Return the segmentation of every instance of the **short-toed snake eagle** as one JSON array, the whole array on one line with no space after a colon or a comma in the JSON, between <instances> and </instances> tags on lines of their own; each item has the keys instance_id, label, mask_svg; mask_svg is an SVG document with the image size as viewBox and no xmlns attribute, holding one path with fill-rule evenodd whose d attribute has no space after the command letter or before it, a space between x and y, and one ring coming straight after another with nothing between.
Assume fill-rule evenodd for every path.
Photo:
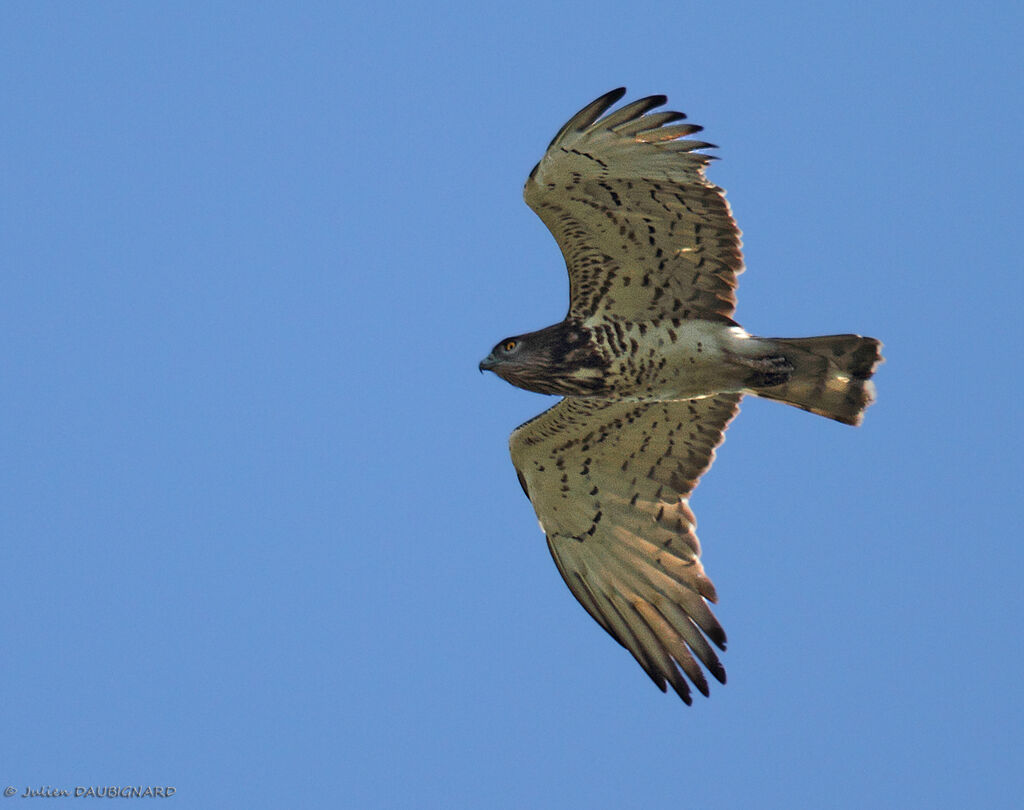
<instances>
[{"instance_id":1,"label":"short-toed snake eagle","mask_svg":"<svg viewBox=\"0 0 1024 810\"><path fill-rule=\"evenodd\" d=\"M737 275L743 270L739 233L721 189L705 179L709 143L685 138L702 130L676 112L651 112L665 103L664 96L647 97L605 114L626 92L621 87L588 104L559 131L525 184L524 198L552 232L566 260L570 281L570 311L560 324L502 340L479 366L526 390L564 396L558 404L515 430L510 441L512 459L523 488L533 504L561 576L584 607L638 662L663 692L669 684L687 704L692 700L685 675L706 696L709 686L698 661L723 684L726 674L710 642L724 650L726 635L707 605L717 596L703 568L688 497L709 466L744 393L776 400L856 426L875 395L870 378L880 358L880 341L851 334L795 339L762 338L749 335L733 321Z\"/></svg>"}]
</instances>

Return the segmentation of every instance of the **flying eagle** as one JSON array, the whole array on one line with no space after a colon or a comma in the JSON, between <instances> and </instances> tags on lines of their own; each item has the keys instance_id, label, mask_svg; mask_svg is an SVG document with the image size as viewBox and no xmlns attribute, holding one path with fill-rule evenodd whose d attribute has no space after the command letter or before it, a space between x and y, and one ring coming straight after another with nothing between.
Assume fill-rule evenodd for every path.
<instances>
[{"instance_id":1,"label":"flying eagle","mask_svg":"<svg viewBox=\"0 0 1024 810\"><path fill-rule=\"evenodd\" d=\"M689 496L709 466L744 393L777 400L847 424L858 425L875 392L870 379L880 359L880 341L851 334L806 338L762 338L749 335L732 319L738 275L743 269L740 234L721 189L705 179L708 142L683 139L702 130L677 112L651 112L666 103L665 96L649 96L605 114L626 92L619 87L586 106L561 128L525 184L524 198L552 232L565 258L570 280L570 311L560 324L502 340L479 365L518 387L564 397L558 404L516 429L509 440L513 464L547 537L548 548L566 584L590 615L629 652L663 692L669 684L685 703L692 702L686 677L707 697L709 686L698 661L722 684L726 674L711 643L724 651L727 637L707 604L716 601L716 591L703 569Z\"/></svg>"}]
</instances>

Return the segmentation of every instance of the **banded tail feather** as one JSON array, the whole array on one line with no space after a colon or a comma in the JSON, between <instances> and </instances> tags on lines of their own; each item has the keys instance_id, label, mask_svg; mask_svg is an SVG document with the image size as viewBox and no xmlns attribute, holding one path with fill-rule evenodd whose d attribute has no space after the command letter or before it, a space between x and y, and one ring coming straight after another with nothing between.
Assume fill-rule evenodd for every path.
<instances>
[{"instance_id":1,"label":"banded tail feather","mask_svg":"<svg viewBox=\"0 0 1024 810\"><path fill-rule=\"evenodd\" d=\"M772 345L772 354L764 358L766 369L748 378L751 393L764 398L780 401L846 424L860 425L864 410L875 400L875 389L871 379L877 365L882 361L880 340L853 334L805 338L763 339Z\"/></svg>"}]
</instances>

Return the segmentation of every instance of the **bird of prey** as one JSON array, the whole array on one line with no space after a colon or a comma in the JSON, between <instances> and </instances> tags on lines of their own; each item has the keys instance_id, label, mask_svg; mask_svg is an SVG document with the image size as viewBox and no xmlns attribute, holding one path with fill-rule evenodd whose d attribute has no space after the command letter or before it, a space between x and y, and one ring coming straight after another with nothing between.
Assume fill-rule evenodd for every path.
<instances>
[{"instance_id":1,"label":"bird of prey","mask_svg":"<svg viewBox=\"0 0 1024 810\"><path fill-rule=\"evenodd\" d=\"M595 620L632 655L663 692L669 684L684 702L691 703L689 681L707 697L709 684L697 660L722 684L726 675L712 644L724 651L727 636L707 605L718 598L704 571L689 496L708 468L744 393L776 400L854 426L875 396L870 378L881 359L879 341L853 334L787 339L752 337L733 320L737 275L743 270L740 235L722 190L704 177L711 144L686 138L702 130L677 112L651 112L667 102L663 95L644 98L608 112L626 93L621 87L587 105L560 129L525 184L524 198L553 234L564 256L570 279L570 310L560 324L502 340L479 365L519 388L563 397L556 405L516 429L509 438L512 461L546 535L549 551L570 590Z\"/></svg>"}]
</instances>

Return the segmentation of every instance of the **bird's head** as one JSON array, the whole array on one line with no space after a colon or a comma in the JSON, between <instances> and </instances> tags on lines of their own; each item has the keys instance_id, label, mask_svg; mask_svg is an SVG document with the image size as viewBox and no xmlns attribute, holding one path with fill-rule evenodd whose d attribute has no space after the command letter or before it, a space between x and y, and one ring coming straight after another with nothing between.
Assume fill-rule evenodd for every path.
<instances>
[{"instance_id":1,"label":"bird's head","mask_svg":"<svg viewBox=\"0 0 1024 810\"><path fill-rule=\"evenodd\" d=\"M530 390L537 390L530 382L531 378L543 377L548 365L548 354L529 334L502 339L492 350L489 355L480 362L479 367L480 371L491 371L512 384Z\"/></svg>"},{"instance_id":2,"label":"bird's head","mask_svg":"<svg viewBox=\"0 0 1024 810\"><path fill-rule=\"evenodd\" d=\"M603 373L607 365L593 349L588 331L565 322L538 331L503 339L479 365L480 372L491 371L511 384L524 389L540 393L567 395L583 395L597 393L603 382Z\"/></svg>"}]
</instances>

